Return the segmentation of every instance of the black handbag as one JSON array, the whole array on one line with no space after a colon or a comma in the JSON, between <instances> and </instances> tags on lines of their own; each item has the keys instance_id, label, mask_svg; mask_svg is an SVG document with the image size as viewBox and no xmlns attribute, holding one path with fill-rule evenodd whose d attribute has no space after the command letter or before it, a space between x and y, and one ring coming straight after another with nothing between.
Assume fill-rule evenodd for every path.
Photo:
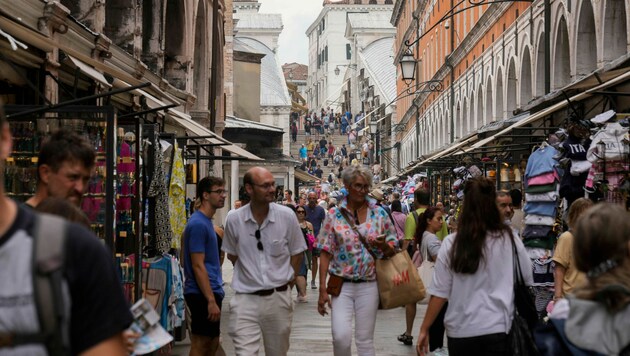
<instances>
[{"instance_id":1,"label":"black handbag","mask_svg":"<svg viewBox=\"0 0 630 356\"><path fill-rule=\"evenodd\" d=\"M538 351L532 335L534 328L538 322L538 315L536 310L533 296L530 287L525 285L516 247L513 238L511 237L513 249L514 296L514 315L509 335L509 345L513 356L537 356L541 354Z\"/></svg>"}]
</instances>

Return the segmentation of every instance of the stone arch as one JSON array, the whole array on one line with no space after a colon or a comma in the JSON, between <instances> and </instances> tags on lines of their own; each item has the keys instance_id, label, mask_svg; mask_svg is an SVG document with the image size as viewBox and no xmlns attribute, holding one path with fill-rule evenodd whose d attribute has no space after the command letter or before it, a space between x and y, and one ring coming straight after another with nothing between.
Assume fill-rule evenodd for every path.
<instances>
[{"instance_id":1,"label":"stone arch","mask_svg":"<svg viewBox=\"0 0 630 356\"><path fill-rule=\"evenodd\" d=\"M553 88L558 89L563 87L570 83L571 79L570 62L570 51L568 31L567 23L565 17L561 16L557 27L554 45L553 58L553 70L551 71L553 79Z\"/></svg>"},{"instance_id":2,"label":"stone arch","mask_svg":"<svg viewBox=\"0 0 630 356\"><path fill-rule=\"evenodd\" d=\"M521 56L520 87L520 100L519 107L524 108L533 97L532 88L532 67L531 60L530 47L526 46Z\"/></svg>"},{"instance_id":3,"label":"stone arch","mask_svg":"<svg viewBox=\"0 0 630 356\"><path fill-rule=\"evenodd\" d=\"M472 126L471 130L476 130L481 126L481 122L483 122L483 104L484 106L483 97L483 88L481 83L480 81L476 94L476 113L473 128Z\"/></svg>"},{"instance_id":4,"label":"stone arch","mask_svg":"<svg viewBox=\"0 0 630 356\"><path fill-rule=\"evenodd\" d=\"M607 62L612 61L626 54L628 46L626 11L625 2L618 0L607 0L604 4L604 15L602 37L604 45L603 46L603 60Z\"/></svg>"},{"instance_id":5,"label":"stone arch","mask_svg":"<svg viewBox=\"0 0 630 356\"><path fill-rule=\"evenodd\" d=\"M516 60L514 56L510 60L508 69L507 78L506 111L507 118L513 116L513 113L518 106L517 101L517 95L518 79L517 75Z\"/></svg>"},{"instance_id":6,"label":"stone arch","mask_svg":"<svg viewBox=\"0 0 630 356\"><path fill-rule=\"evenodd\" d=\"M504 87L503 83L504 81L502 68L500 66L497 70L497 74L495 78L495 120L498 121L503 120L505 116L504 91Z\"/></svg>"},{"instance_id":7,"label":"stone arch","mask_svg":"<svg viewBox=\"0 0 630 356\"><path fill-rule=\"evenodd\" d=\"M165 22L164 35L164 77L175 87L182 90L186 90L187 79L187 74L190 64L190 60L186 55L186 9L184 1L178 0L166 0Z\"/></svg>"},{"instance_id":8,"label":"stone arch","mask_svg":"<svg viewBox=\"0 0 630 356\"><path fill-rule=\"evenodd\" d=\"M579 9L577 22L575 27L576 31L575 54L575 68L576 77L580 77L585 76L597 68L597 51L593 50L593 46L597 46L595 23L593 8L590 0L582 0L581 5Z\"/></svg>"},{"instance_id":9,"label":"stone arch","mask_svg":"<svg viewBox=\"0 0 630 356\"><path fill-rule=\"evenodd\" d=\"M205 1L199 0L195 18L194 52L193 77L193 92L197 97L195 107L200 110L207 109L209 105L208 101L209 95L208 91L209 87L209 55L208 47L210 31L208 31L208 15Z\"/></svg>"},{"instance_id":10,"label":"stone arch","mask_svg":"<svg viewBox=\"0 0 630 356\"><path fill-rule=\"evenodd\" d=\"M492 79L489 75L486 82L485 97L485 107L484 113L483 120L480 125L482 126L490 122L494 121L494 117L493 112L494 108L492 98L493 98L492 87Z\"/></svg>"}]
</instances>

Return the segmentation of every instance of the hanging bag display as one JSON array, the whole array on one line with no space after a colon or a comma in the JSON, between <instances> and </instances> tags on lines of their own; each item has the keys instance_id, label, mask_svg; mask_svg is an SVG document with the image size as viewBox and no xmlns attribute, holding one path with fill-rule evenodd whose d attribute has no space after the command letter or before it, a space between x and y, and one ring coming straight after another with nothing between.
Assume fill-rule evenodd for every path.
<instances>
[{"instance_id":1,"label":"hanging bag display","mask_svg":"<svg viewBox=\"0 0 630 356\"><path fill-rule=\"evenodd\" d=\"M425 288L409 255L403 251L398 251L393 257L386 259L378 259L371 250L364 236L360 233L351 218L349 219L345 210L340 208L341 213L353 230L359 237L360 241L375 261L376 274L380 300L379 309L392 309L410 304L414 304L423 299L426 294Z\"/></svg>"},{"instance_id":2,"label":"hanging bag display","mask_svg":"<svg viewBox=\"0 0 630 356\"><path fill-rule=\"evenodd\" d=\"M509 340L509 346L513 356L537 356L539 354L534 341L532 332L538 321L537 311L535 307L534 300L529 287L525 285L515 244L512 236L510 236L512 244L513 250L514 298L514 309L512 325L508 336Z\"/></svg>"}]
</instances>

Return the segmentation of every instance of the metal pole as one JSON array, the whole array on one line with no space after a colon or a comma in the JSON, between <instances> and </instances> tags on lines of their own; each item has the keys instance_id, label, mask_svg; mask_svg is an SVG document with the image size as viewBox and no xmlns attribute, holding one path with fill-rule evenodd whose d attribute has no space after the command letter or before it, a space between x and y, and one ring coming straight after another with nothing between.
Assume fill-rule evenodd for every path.
<instances>
[{"instance_id":1,"label":"metal pole","mask_svg":"<svg viewBox=\"0 0 630 356\"><path fill-rule=\"evenodd\" d=\"M450 54L448 59L450 63L450 70L451 68L450 77L450 125L451 129L450 134L450 142L454 143L455 136L454 109L454 101L455 91L454 84L455 78L454 67L452 61L452 56L454 51L455 43L455 26L454 17L451 20L451 37L450 35L451 49ZM454 0L451 0L451 9L455 8L454 7Z\"/></svg>"},{"instance_id":2,"label":"metal pole","mask_svg":"<svg viewBox=\"0 0 630 356\"><path fill-rule=\"evenodd\" d=\"M127 92L133 90L142 88L152 85L148 82L139 85L113 90L85 97L74 99L53 105L45 106L12 114L6 116L9 119L13 119L17 117L40 113L71 105L80 103L85 101L118 94Z\"/></svg>"},{"instance_id":3,"label":"metal pole","mask_svg":"<svg viewBox=\"0 0 630 356\"><path fill-rule=\"evenodd\" d=\"M545 94L551 93L551 55L550 51L551 45L550 46L551 26L551 9L550 0L544 0L544 48L545 54L544 61L545 69L544 67L545 79Z\"/></svg>"}]
</instances>

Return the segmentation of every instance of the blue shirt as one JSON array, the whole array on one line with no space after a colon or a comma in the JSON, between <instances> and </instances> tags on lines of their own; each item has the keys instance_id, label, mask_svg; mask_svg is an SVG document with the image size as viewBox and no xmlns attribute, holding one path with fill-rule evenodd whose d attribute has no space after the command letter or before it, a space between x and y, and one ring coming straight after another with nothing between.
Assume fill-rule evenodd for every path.
<instances>
[{"instance_id":1,"label":"blue shirt","mask_svg":"<svg viewBox=\"0 0 630 356\"><path fill-rule=\"evenodd\" d=\"M307 148L305 147L301 147L299 151L300 157L301 158L307 158Z\"/></svg>"},{"instance_id":2,"label":"blue shirt","mask_svg":"<svg viewBox=\"0 0 630 356\"><path fill-rule=\"evenodd\" d=\"M538 215L556 217L556 202L527 202L524 207L523 211L527 214L534 214Z\"/></svg>"},{"instance_id":3,"label":"blue shirt","mask_svg":"<svg viewBox=\"0 0 630 356\"><path fill-rule=\"evenodd\" d=\"M204 263L213 292L220 295L224 295L219 254L218 243L212 220L199 211L195 211L190 218L184 232L184 269L185 277L184 294L202 294L196 280L192 266L191 253L204 253Z\"/></svg>"},{"instance_id":4,"label":"blue shirt","mask_svg":"<svg viewBox=\"0 0 630 356\"><path fill-rule=\"evenodd\" d=\"M542 174L552 172L554 168L557 163L558 162L552 158L559 152L553 147L551 146L545 146L547 147L540 148L531 154L527 164L525 174L526 178L534 177Z\"/></svg>"},{"instance_id":5,"label":"blue shirt","mask_svg":"<svg viewBox=\"0 0 630 356\"><path fill-rule=\"evenodd\" d=\"M314 229L315 236L318 237L319 233L322 223L326 216L325 210L321 206L317 205L312 209L308 204L304 206L306 213L306 220L312 224Z\"/></svg>"}]
</instances>

